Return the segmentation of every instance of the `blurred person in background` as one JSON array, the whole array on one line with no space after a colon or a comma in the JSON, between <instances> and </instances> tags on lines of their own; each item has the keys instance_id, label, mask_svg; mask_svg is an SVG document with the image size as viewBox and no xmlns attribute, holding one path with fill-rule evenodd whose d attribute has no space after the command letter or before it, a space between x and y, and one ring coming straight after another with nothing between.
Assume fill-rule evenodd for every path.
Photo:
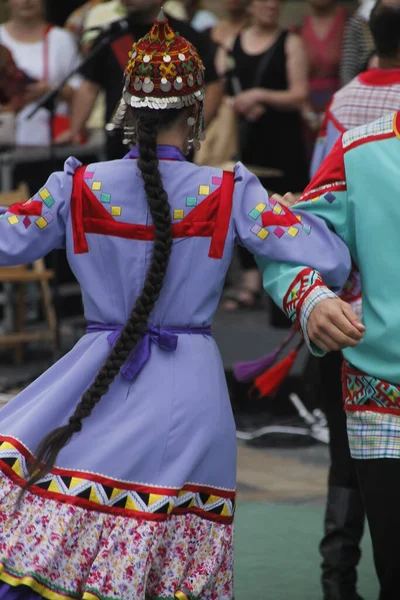
<instances>
[{"instance_id":1,"label":"blurred person in background","mask_svg":"<svg viewBox=\"0 0 400 600\"><path fill-rule=\"evenodd\" d=\"M308 171L300 110L308 96L307 69L307 59L303 43L299 35L280 28L280 21L283 0L250 0L248 7L251 23L236 38L232 52L235 76L240 85L242 92L233 97L233 105L240 121L239 143L241 159L246 165L278 170L280 176L260 177L265 189L284 194L287 190L300 191L308 184ZM231 312L241 308L254 308L259 306L261 283L253 258L243 249L239 248L241 275L238 286L226 291L223 307ZM273 321L279 325L286 322L278 311L274 311Z\"/></svg>"},{"instance_id":2,"label":"blurred person in background","mask_svg":"<svg viewBox=\"0 0 400 600\"><path fill-rule=\"evenodd\" d=\"M15 113L23 107L22 99L25 93L29 80L25 73L18 68L9 50L4 46L0 45L0 112L8 111ZM0 146L3 140L0 139Z\"/></svg>"},{"instance_id":3,"label":"blurred person in background","mask_svg":"<svg viewBox=\"0 0 400 600\"><path fill-rule=\"evenodd\" d=\"M125 18L128 16L128 12L125 6L121 0L104 0L101 2L97 2L87 13L85 19L81 46L84 53L88 51L95 40L99 37L102 29L115 22Z\"/></svg>"},{"instance_id":4,"label":"blurred person in background","mask_svg":"<svg viewBox=\"0 0 400 600\"><path fill-rule=\"evenodd\" d=\"M84 4L71 13L67 20L65 24L65 28L69 31L75 36L79 45L81 42L81 40L85 27L86 20L90 11L96 6L105 0L90 0Z\"/></svg>"},{"instance_id":5,"label":"blurred person in background","mask_svg":"<svg viewBox=\"0 0 400 600\"><path fill-rule=\"evenodd\" d=\"M322 118L333 95L340 87L340 69L344 34L347 17L346 9L338 4L336 0L309 0L311 13L306 16L301 27L301 35L306 49L309 67L309 100L303 113L307 126L308 139L311 153Z\"/></svg>"},{"instance_id":6,"label":"blurred person in background","mask_svg":"<svg viewBox=\"0 0 400 600\"><path fill-rule=\"evenodd\" d=\"M231 40L234 41L248 21L249 15L247 9L250 0L224 0L223 4L226 17L214 26L211 31L211 37L214 43L230 50Z\"/></svg>"},{"instance_id":7,"label":"blurred person in background","mask_svg":"<svg viewBox=\"0 0 400 600\"><path fill-rule=\"evenodd\" d=\"M216 117L207 129L207 136L194 158L198 165L212 165L219 166L235 160L238 155L238 135L237 116L232 106L228 82L232 66L231 52L236 38L247 22L248 18L247 8L248 0L224 0L224 8L228 18L220 22L209 32L212 40L217 45L216 60L216 71L224 83L225 94ZM225 132L223 137L221 131Z\"/></svg>"},{"instance_id":8,"label":"blurred person in background","mask_svg":"<svg viewBox=\"0 0 400 600\"><path fill-rule=\"evenodd\" d=\"M74 92L80 86L80 77L74 77L62 90L57 104L55 121L51 121L50 114L46 109L42 109L31 119L27 119L28 114L34 109L38 101L49 91L56 86L77 66L79 58L77 46L71 34L60 28L52 26L45 21L43 0L9 0L10 19L0 27L0 41L11 53L18 68L24 71L30 80L23 97L24 109L18 113L16 124L16 144L20 146L49 146L52 137L68 126L67 121L70 105Z\"/></svg>"},{"instance_id":9,"label":"blurred person in background","mask_svg":"<svg viewBox=\"0 0 400 600\"><path fill-rule=\"evenodd\" d=\"M179 0L166 0L163 5L163 9L169 16L182 21L187 21L189 17L186 9L183 3Z\"/></svg>"},{"instance_id":10,"label":"blurred person in background","mask_svg":"<svg viewBox=\"0 0 400 600\"><path fill-rule=\"evenodd\" d=\"M342 60L340 72L340 78L342 87L348 83L365 69L369 59L374 50L374 45L372 35L369 26L369 20L371 12L377 0L360 0L360 6L355 14L348 22L346 27L343 45Z\"/></svg>"},{"instance_id":11,"label":"blurred person in background","mask_svg":"<svg viewBox=\"0 0 400 600\"><path fill-rule=\"evenodd\" d=\"M348 84L335 94L327 111L324 122L319 133L318 139L314 152L311 173L313 177L323 161L332 149L337 139L346 131L355 127L372 122L386 114L396 111L400 105L400 31L396 27L400 28L399 9L399 0L380 0L379 4L373 9L369 23L376 51L369 64L377 65L357 76Z\"/></svg>"},{"instance_id":12,"label":"blurred person in background","mask_svg":"<svg viewBox=\"0 0 400 600\"><path fill-rule=\"evenodd\" d=\"M121 89L125 58L134 41L147 34L162 5L162 0L116 0L126 12L130 30L126 33L122 32L111 44L107 46L82 69L84 80L73 105L72 124L71 130L63 141L76 141L80 132L84 127L94 107L99 91L104 89L106 96L106 122L110 121L119 100ZM186 23L170 18L171 27L193 43L203 57L206 68L206 84L207 93L205 103L205 117L207 123L214 117L220 105L223 93L223 89L215 70L215 49L203 35L197 32ZM125 155L127 148L123 144L123 137L115 132L107 134L107 154L109 159L118 159ZM101 10L102 4L92 10Z\"/></svg>"},{"instance_id":13,"label":"blurred person in background","mask_svg":"<svg viewBox=\"0 0 400 600\"><path fill-rule=\"evenodd\" d=\"M211 11L207 10L202 7L202 0L181 0L182 3L187 13L189 22L194 29L202 32L211 30L218 22L218 18Z\"/></svg>"}]
</instances>

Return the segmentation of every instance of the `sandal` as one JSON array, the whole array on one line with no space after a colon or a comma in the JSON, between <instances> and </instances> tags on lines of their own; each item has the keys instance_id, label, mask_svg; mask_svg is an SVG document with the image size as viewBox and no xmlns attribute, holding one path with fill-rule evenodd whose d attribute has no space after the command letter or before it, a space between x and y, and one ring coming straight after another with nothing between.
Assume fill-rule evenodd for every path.
<instances>
[{"instance_id":1,"label":"sandal","mask_svg":"<svg viewBox=\"0 0 400 600\"><path fill-rule=\"evenodd\" d=\"M229 312L235 312L238 310L259 310L261 307L261 292L242 287L232 288L225 291L223 295L222 306L223 309Z\"/></svg>"}]
</instances>

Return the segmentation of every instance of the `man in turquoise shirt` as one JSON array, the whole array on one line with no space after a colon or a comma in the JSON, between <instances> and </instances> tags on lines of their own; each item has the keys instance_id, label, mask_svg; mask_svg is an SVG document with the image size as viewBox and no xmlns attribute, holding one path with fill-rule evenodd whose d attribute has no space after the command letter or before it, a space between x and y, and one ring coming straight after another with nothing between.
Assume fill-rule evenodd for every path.
<instances>
[{"instance_id":1,"label":"man in turquoise shirt","mask_svg":"<svg viewBox=\"0 0 400 600\"><path fill-rule=\"evenodd\" d=\"M344 350L343 384L348 433L351 453L355 462L371 532L376 567L381 586L380 600L398 600L400 596L400 570L398 564L400 556L400 419L400 279L398 262L400 255L400 178L399 173L400 151L400 113L395 113L370 124L349 131L340 138L295 207L322 217L349 247L352 257L361 277L363 320L366 330L364 339L359 346Z\"/></svg>"}]
</instances>

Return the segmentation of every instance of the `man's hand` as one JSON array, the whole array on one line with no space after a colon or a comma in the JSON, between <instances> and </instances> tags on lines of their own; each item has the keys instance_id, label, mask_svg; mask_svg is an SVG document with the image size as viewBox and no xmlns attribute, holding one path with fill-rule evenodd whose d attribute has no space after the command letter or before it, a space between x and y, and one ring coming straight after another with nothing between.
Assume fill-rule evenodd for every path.
<instances>
[{"instance_id":1,"label":"man's hand","mask_svg":"<svg viewBox=\"0 0 400 600\"><path fill-rule=\"evenodd\" d=\"M324 299L317 304L310 314L307 327L307 332L310 339L316 346L325 352L340 350L347 347L356 347L362 340L366 329L356 314L349 305L338 298L334 299Z\"/></svg>"},{"instance_id":2,"label":"man's hand","mask_svg":"<svg viewBox=\"0 0 400 600\"><path fill-rule=\"evenodd\" d=\"M290 192L288 192L283 196L276 194L272 195L271 198L280 204L287 207L288 208L292 208L292 207L299 199L299 194L294 194Z\"/></svg>"}]
</instances>

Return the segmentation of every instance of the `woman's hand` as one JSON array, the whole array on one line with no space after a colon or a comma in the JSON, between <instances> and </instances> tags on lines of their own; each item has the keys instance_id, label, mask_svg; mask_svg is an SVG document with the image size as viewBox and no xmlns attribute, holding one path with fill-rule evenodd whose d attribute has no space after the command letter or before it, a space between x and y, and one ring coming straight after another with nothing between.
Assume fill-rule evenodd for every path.
<instances>
[{"instance_id":1,"label":"woman's hand","mask_svg":"<svg viewBox=\"0 0 400 600\"><path fill-rule=\"evenodd\" d=\"M245 116L246 120L249 122L254 122L258 120L264 115L266 111L266 107L262 104L258 104L253 106L253 108L249 110Z\"/></svg>"},{"instance_id":2,"label":"woman's hand","mask_svg":"<svg viewBox=\"0 0 400 600\"><path fill-rule=\"evenodd\" d=\"M338 298L336 299L332 298L323 300L317 304L310 314L307 327L307 332L310 339L316 346L325 352L340 350L347 347L356 347L362 340L364 335L365 329L356 313L352 310L351 306Z\"/></svg>"},{"instance_id":3,"label":"woman's hand","mask_svg":"<svg viewBox=\"0 0 400 600\"><path fill-rule=\"evenodd\" d=\"M261 103L260 96L260 90L257 88L252 88L254 89L247 90L241 93L235 97L233 102L233 106L236 112L246 117L248 113Z\"/></svg>"},{"instance_id":4,"label":"woman's hand","mask_svg":"<svg viewBox=\"0 0 400 600\"><path fill-rule=\"evenodd\" d=\"M271 198L283 206L284 206L288 208L292 208L295 203L299 200L300 196L300 194L294 194L291 192L289 192L282 196L278 194L272 194Z\"/></svg>"}]
</instances>

